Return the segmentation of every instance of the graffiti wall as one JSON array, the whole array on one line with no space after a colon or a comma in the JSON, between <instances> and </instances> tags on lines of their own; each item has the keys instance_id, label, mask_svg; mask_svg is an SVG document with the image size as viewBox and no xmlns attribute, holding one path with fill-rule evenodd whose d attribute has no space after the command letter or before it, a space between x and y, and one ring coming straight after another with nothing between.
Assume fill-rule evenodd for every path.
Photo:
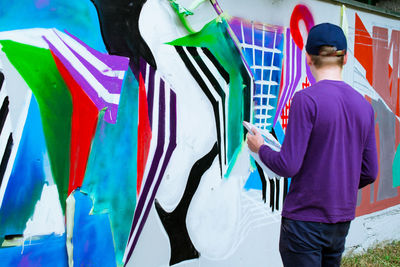
<instances>
[{"instance_id":1,"label":"graffiti wall","mask_svg":"<svg viewBox=\"0 0 400 267\"><path fill-rule=\"evenodd\" d=\"M394 230L399 228L400 199L400 19L347 6L314 0L244 1L136 0L92 1L19 0L1 8L0 25L0 262L5 266L281 266L278 245L280 213L291 179L266 171L249 155L242 120L250 121L282 143L290 115L291 99L295 93L316 82L305 60L305 44L308 32L314 24L330 22L341 26L347 35L349 59L343 73L344 80L368 100L374 108L379 164L379 174L376 183L359 191L357 213L348 238L347 249L362 248L379 241L400 237ZM387 230L379 234L384 222Z\"/></svg>"}]
</instances>

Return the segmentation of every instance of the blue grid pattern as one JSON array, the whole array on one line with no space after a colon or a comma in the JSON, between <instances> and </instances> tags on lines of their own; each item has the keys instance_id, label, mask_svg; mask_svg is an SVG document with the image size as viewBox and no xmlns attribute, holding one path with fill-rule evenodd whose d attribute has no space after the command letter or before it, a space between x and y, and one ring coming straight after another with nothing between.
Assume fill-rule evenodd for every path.
<instances>
[{"instance_id":1,"label":"blue grid pattern","mask_svg":"<svg viewBox=\"0 0 400 267\"><path fill-rule=\"evenodd\" d=\"M261 129L270 130L272 126L278 102L279 90L282 69L284 40L284 36L281 29L262 24L247 23L240 20L240 28L234 30L241 44L245 58L253 73L255 80L255 86L253 95L254 107L254 124ZM239 26L238 23L232 27Z\"/></svg>"}]
</instances>

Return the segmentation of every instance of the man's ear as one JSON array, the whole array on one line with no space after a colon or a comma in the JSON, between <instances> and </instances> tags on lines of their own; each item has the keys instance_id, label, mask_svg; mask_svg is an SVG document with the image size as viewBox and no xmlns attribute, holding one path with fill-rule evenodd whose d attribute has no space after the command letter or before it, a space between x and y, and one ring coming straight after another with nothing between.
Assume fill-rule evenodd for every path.
<instances>
[{"instance_id":1,"label":"man's ear","mask_svg":"<svg viewBox=\"0 0 400 267\"><path fill-rule=\"evenodd\" d=\"M348 54L347 52L344 56L343 64L344 66L347 62L348 58Z\"/></svg>"},{"instance_id":2,"label":"man's ear","mask_svg":"<svg viewBox=\"0 0 400 267\"><path fill-rule=\"evenodd\" d=\"M311 66L312 64L312 60L310 55L306 52L306 61L308 66Z\"/></svg>"}]
</instances>

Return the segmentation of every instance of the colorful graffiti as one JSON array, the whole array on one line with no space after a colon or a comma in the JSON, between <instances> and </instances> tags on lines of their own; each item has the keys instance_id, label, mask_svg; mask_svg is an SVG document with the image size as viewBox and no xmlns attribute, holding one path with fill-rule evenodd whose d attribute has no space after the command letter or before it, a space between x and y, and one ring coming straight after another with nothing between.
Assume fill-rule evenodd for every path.
<instances>
[{"instance_id":1,"label":"colorful graffiti","mask_svg":"<svg viewBox=\"0 0 400 267\"><path fill-rule=\"evenodd\" d=\"M290 177L269 176L249 154L245 144L245 131L241 121L251 121L261 129L269 131L281 144L284 140L291 100L295 93L316 82L306 62L304 45L307 33L316 22L311 5L291 3L286 24L276 25L250 20L248 15L229 17L217 1L195 1L189 9L176 1L112 1L94 0L90 2L49 0L23 1L24 8L14 3L0 14L0 130L0 262L5 266L159 266L174 265L187 261L213 261L218 264L235 255L251 258L245 244L253 231L262 231L278 223L281 209L291 181ZM349 82L371 102L376 114L376 129L380 167L378 181L360 191L357 216L367 214L400 204L400 29L368 24L361 14L354 13L354 35L349 38L350 56L354 56L354 63L349 68L354 74ZM203 6L214 17L196 31L190 20ZM164 258L146 256L153 264L144 263L142 253L147 241L149 250L165 253ZM232 266L246 266L237 260ZM157 239L147 238L155 234Z\"/></svg>"},{"instance_id":2,"label":"colorful graffiti","mask_svg":"<svg viewBox=\"0 0 400 267\"><path fill-rule=\"evenodd\" d=\"M400 49L400 32L394 28L391 33L389 40L389 29L382 27L374 26L369 30L366 28L360 16L356 12L355 17L354 56L359 62L365 72L365 76L357 75L355 79L360 90L363 90L370 101L375 111L376 121L376 132L380 166L377 180L373 185L362 190L361 196L360 205L357 211L358 215L369 213L389 207L400 203L400 192L398 186L396 189L397 174L399 167L395 159L397 159L396 150L400 142L399 104L400 76L399 67ZM361 85L366 83L372 88L373 94L363 89ZM360 74L360 68L355 67L355 73Z\"/></svg>"}]
</instances>

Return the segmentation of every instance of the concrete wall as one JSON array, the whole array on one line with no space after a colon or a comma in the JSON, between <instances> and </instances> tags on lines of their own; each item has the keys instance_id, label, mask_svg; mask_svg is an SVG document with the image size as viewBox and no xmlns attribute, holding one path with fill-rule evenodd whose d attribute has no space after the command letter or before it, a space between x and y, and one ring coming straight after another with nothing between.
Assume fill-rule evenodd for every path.
<instances>
[{"instance_id":1,"label":"concrete wall","mask_svg":"<svg viewBox=\"0 0 400 267\"><path fill-rule=\"evenodd\" d=\"M349 61L343 72L344 80L371 102L376 114L376 133L380 167L377 181L359 192L356 218L352 224L346 245L346 252L360 252L378 242L400 238L400 189L400 84L400 20L348 6L343 7L331 1L253 0L198 1L196 6L190 1L145 0L68 2L39 0L34 3L12 4L0 14L1 71L4 77L0 96L4 107L0 111L5 121L0 144L3 153L0 194L0 258L5 265L50 266L155 266L282 266L278 246L281 207L291 180L258 168L246 147L241 120L249 120L264 130L272 132L282 144L287 124L291 98L298 91L310 86L314 80L305 62L304 44L309 30L315 23L330 22L342 26L348 37Z\"/></svg>"}]
</instances>

